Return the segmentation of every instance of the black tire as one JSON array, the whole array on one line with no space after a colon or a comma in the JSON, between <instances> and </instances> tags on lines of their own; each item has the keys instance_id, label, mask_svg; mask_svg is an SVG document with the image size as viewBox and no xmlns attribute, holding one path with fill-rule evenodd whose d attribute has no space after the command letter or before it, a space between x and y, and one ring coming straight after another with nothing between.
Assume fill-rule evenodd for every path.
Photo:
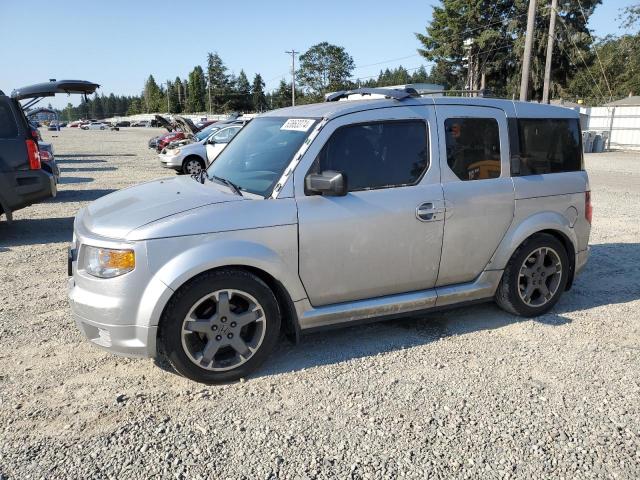
<instances>
[{"instance_id":1,"label":"black tire","mask_svg":"<svg viewBox=\"0 0 640 480\"><path fill-rule=\"evenodd\" d=\"M187 175L191 175L198 172L190 172L188 169L189 162L194 161L198 162L199 163L202 170L204 170L206 167L204 160L201 157L192 155L192 156L187 157L183 162L182 167L182 173Z\"/></svg>"},{"instance_id":2,"label":"black tire","mask_svg":"<svg viewBox=\"0 0 640 480\"><path fill-rule=\"evenodd\" d=\"M549 311L558 301L565 290L569 274L570 265L565 246L556 238L549 234L540 233L530 237L515 251L506 267L495 296L495 301L503 310L516 315L528 317L533 317L541 315ZM547 299L539 298L546 303L537 306L526 303L521 296L522 281L520 271L525 261L540 248L551 249L557 256L561 266L561 271L553 281L555 287L552 295ZM537 282L550 282L551 278L538 277ZM545 283L545 288L550 291L547 283Z\"/></svg>"},{"instance_id":3,"label":"black tire","mask_svg":"<svg viewBox=\"0 0 640 480\"><path fill-rule=\"evenodd\" d=\"M159 345L159 354L167 359L178 373L194 381L207 384L215 384L235 381L248 375L259 367L272 351L279 337L281 321L281 315L275 295L268 286L258 277L246 271L231 269L221 269L201 274L188 282L176 291L164 312L161 321L158 341ZM248 359L236 367L229 370L215 371L202 367L190 358L183 345L183 324L186 324L186 317L202 298L214 292L227 289L246 292L257 300L265 318L265 329L261 342Z\"/></svg>"}]
</instances>

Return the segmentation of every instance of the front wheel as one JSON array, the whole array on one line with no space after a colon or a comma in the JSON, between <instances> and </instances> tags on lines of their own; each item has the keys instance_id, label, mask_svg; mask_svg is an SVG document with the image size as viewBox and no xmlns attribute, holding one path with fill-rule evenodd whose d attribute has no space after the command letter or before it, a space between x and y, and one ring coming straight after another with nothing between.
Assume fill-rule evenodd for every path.
<instances>
[{"instance_id":1,"label":"front wheel","mask_svg":"<svg viewBox=\"0 0 640 480\"><path fill-rule=\"evenodd\" d=\"M203 160L201 158L192 156L185 159L183 163L182 172L189 175L198 175L201 171L205 169L205 165Z\"/></svg>"},{"instance_id":2,"label":"front wheel","mask_svg":"<svg viewBox=\"0 0 640 480\"><path fill-rule=\"evenodd\" d=\"M532 317L544 314L556 304L564 291L567 283L569 271L569 262L565 247L557 238L548 234L536 234L525 241L516 251L510 260L504 272L503 277L496 293L496 301L500 307L511 313L522 316Z\"/></svg>"},{"instance_id":3,"label":"front wheel","mask_svg":"<svg viewBox=\"0 0 640 480\"><path fill-rule=\"evenodd\" d=\"M170 302L163 316L159 341L162 352L177 371L186 377L201 383L212 384L233 381L246 376L257 368L267 357L277 342L280 329L280 313L276 299L272 291L262 280L251 273L239 270L219 270L200 275L180 288Z\"/></svg>"}]
</instances>

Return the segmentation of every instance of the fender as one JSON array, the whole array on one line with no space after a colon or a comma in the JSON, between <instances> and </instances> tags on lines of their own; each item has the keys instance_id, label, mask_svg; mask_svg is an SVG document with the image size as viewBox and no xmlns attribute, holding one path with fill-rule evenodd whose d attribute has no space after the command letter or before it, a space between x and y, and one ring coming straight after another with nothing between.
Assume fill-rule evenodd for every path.
<instances>
[{"instance_id":1,"label":"fender","mask_svg":"<svg viewBox=\"0 0 640 480\"><path fill-rule=\"evenodd\" d=\"M138 321L151 326L158 325L162 313L167 303L175 291L192 278L203 272L220 267L237 266L251 267L265 272L279 281L286 290L293 301L306 298L306 294L297 274L297 245L292 245L280 254L276 249L264 244L240 238L233 238L234 233L238 234L242 232L228 232L214 242L201 242L171 259L158 270L145 290L141 304ZM278 227L279 229L286 228L296 230L296 225ZM288 236L297 240L296 234ZM152 309L147 309L144 305L151 305ZM223 238L229 234L232 238Z\"/></svg>"},{"instance_id":2,"label":"fender","mask_svg":"<svg viewBox=\"0 0 640 480\"><path fill-rule=\"evenodd\" d=\"M577 237L574 230L571 226L569 219L559 213L551 211L544 211L532 215L522 221L514 221L511 228L507 233L494 253L485 270L503 270L515 251L527 238L536 233L545 230L553 230L561 232L570 240L574 247L574 251L578 251L577 244L578 246Z\"/></svg>"}]
</instances>

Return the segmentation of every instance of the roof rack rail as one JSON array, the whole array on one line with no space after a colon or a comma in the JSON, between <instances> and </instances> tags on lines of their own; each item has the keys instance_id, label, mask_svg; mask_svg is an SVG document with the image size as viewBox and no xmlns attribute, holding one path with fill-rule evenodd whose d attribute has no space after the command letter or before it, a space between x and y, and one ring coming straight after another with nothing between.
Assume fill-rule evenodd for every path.
<instances>
[{"instance_id":1,"label":"roof rack rail","mask_svg":"<svg viewBox=\"0 0 640 480\"><path fill-rule=\"evenodd\" d=\"M457 96L465 96L466 93L468 96L481 97L489 97L494 98L495 96L491 90L487 89L481 89L479 90L449 90L431 91L422 93L418 93L419 96L426 96L436 94L447 96L447 94L454 94Z\"/></svg>"},{"instance_id":2,"label":"roof rack rail","mask_svg":"<svg viewBox=\"0 0 640 480\"><path fill-rule=\"evenodd\" d=\"M347 98L350 95L358 94L363 95L380 95L397 100L402 100L413 97L419 97L418 93L414 88L396 89L374 88L356 88L358 89L338 91L328 95L325 100L327 102L337 101L343 98Z\"/></svg>"}]
</instances>

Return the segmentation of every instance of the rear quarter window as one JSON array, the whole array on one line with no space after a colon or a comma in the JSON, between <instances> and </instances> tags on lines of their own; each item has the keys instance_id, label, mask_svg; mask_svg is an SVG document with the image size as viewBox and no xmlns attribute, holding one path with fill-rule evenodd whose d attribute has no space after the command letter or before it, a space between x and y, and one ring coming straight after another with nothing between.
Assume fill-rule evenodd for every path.
<instances>
[{"instance_id":1,"label":"rear quarter window","mask_svg":"<svg viewBox=\"0 0 640 480\"><path fill-rule=\"evenodd\" d=\"M18 130L15 117L12 110L10 106L7 102L0 100L0 138L14 138L18 136Z\"/></svg>"},{"instance_id":2,"label":"rear quarter window","mask_svg":"<svg viewBox=\"0 0 640 480\"><path fill-rule=\"evenodd\" d=\"M582 152L580 131L578 119L517 119L517 125L519 141L520 169L519 176L580 171L584 169Z\"/></svg>"}]
</instances>

